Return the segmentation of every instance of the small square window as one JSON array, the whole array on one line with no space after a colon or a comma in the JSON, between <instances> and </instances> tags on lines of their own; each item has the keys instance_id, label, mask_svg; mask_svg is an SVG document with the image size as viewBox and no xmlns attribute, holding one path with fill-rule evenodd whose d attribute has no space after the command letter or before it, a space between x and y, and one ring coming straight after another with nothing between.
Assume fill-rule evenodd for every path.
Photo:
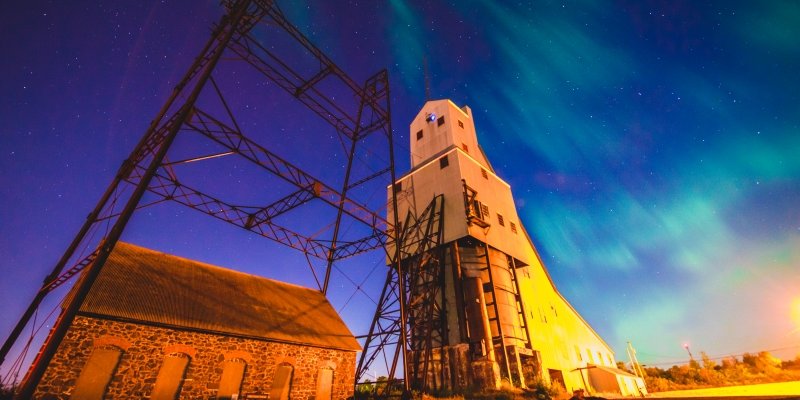
<instances>
[{"instance_id":1,"label":"small square window","mask_svg":"<svg viewBox=\"0 0 800 400\"><path fill-rule=\"evenodd\" d=\"M460 128L464 128L464 125L462 121L460 120L458 120L458 125Z\"/></svg>"},{"instance_id":2,"label":"small square window","mask_svg":"<svg viewBox=\"0 0 800 400\"><path fill-rule=\"evenodd\" d=\"M500 226L505 226L504 219L502 215L498 213L497 215L498 219L498 222Z\"/></svg>"},{"instance_id":3,"label":"small square window","mask_svg":"<svg viewBox=\"0 0 800 400\"><path fill-rule=\"evenodd\" d=\"M419 130L416 134L416 139L418 140L422 139L423 135L423 130Z\"/></svg>"},{"instance_id":4,"label":"small square window","mask_svg":"<svg viewBox=\"0 0 800 400\"><path fill-rule=\"evenodd\" d=\"M467 153L469 153L469 150L467 145L463 143L462 144L462 149Z\"/></svg>"},{"instance_id":5,"label":"small square window","mask_svg":"<svg viewBox=\"0 0 800 400\"><path fill-rule=\"evenodd\" d=\"M488 179L488 174L486 170L485 169L481 169L481 173L483 177L483 178Z\"/></svg>"},{"instance_id":6,"label":"small square window","mask_svg":"<svg viewBox=\"0 0 800 400\"><path fill-rule=\"evenodd\" d=\"M449 161L447 155L445 155L439 159L440 169L442 169L448 166L449 166Z\"/></svg>"},{"instance_id":7,"label":"small square window","mask_svg":"<svg viewBox=\"0 0 800 400\"><path fill-rule=\"evenodd\" d=\"M442 126L445 122L444 116L437 118L437 126Z\"/></svg>"},{"instance_id":8,"label":"small square window","mask_svg":"<svg viewBox=\"0 0 800 400\"><path fill-rule=\"evenodd\" d=\"M481 203L481 210L483 218L486 219L490 218L490 215L489 210L487 205Z\"/></svg>"},{"instance_id":9,"label":"small square window","mask_svg":"<svg viewBox=\"0 0 800 400\"><path fill-rule=\"evenodd\" d=\"M513 222L509 222L510 228L511 231L516 234L517 232L516 224Z\"/></svg>"}]
</instances>

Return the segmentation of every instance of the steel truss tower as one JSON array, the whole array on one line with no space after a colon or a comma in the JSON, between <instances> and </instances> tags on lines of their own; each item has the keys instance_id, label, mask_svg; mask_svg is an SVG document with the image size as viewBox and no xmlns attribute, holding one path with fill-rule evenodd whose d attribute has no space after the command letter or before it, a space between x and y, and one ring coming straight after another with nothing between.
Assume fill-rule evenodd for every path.
<instances>
[{"instance_id":1,"label":"steel truss tower","mask_svg":"<svg viewBox=\"0 0 800 400\"><path fill-rule=\"evenodd\" d=\"M356 382L360 382L375 361L383 361L381 367L387 369L389 380L386 387L380 388L378 395L387 395L400 388L400 383L404 384L403 390L426 388L429 379L437 380L436 376L429 377L429 368L434 362L434 349L439 348L446 343L446 332L444 288L444 249L442 245L444 195L434 197L424 211L417 216L411 212L407 214L395 241L387 243L387 253L400 257L390 259L386 280L369 332L365 337L365 344L357 367ZM394 379L398 366L403 367L404 377L403 381Z\"/></svg>"},{"instance_id":2,"label":"steel truss tower","mask_svg":"<svg viewBox=\"0 0 800 400\"><path fill-rule=\"evenodd\" d=\"M385 221L385 201L370 204L368 185L377 185L382 192L395 175L388 75L384 69L359 85L288 21L274 2L267 0L225 0L226 13L214 27L211 37L161 108L56 265L0 350L0 364L19 341L20 335L47 296L79 274L77 282L20 388L18 398L31 398L38 383L92 285L132 217L138 210L160 203L176 203L283 244L324 265L324 275L318 276L309 262L320 290L327 294L335 262L382 247L392 262L383 296L396 299L402 311L407 285L426 285L429 278L402 280L404 268L414 268L432 261L416 260L417 266L400 266L400 251L411 251L408 246L394 246L397 221L396 199L392 195L393 221ZM319 133L318 138L332 138L344 156L334 168L327 168L323 160L315 160L316 173L289 161L250 136L271 128L251 121L256 115L236 97L243 79L255 81L254 88L277 87L289 94L273 105L299 105L317 115L332 134ZM202 179L196 184L184 180L183 167L206 163L225 157L238 157L239 162L259 171L262 178L269 179L270 201L243 203L241 199L227 198L224 191L205 190ZM293 226L289 215L307 209L325 209L328 226ZM434 237L419 237L419 248L428 249L438 243ZM434 326L420 326L409 334L433 336ZM318 151L311 142L303 146ZM426 236L436 229L426 226ZM406 343L404 331L399 342Z\"/></svg>"}]
</instances>

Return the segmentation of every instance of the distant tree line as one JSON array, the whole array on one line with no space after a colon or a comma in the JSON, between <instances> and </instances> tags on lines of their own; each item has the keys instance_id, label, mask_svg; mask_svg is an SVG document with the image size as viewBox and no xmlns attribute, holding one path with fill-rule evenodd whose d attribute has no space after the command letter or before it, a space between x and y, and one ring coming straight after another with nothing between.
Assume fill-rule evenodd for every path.
<instances>
[{"instance_id":1,"label":"distant tree line","mask_svg":"<svg viewBox=\"0 0 800 400\"><path fill-rule=\"evenodd\" d=\"M789 361L782 361L765 350L756 354L745 353L739 358L734 356L723 358L718 362L711 359L705 352L701 352L701 361L691 360L688 365L673 366L668 369L663 369L653 366L643 366L648 391L652 392L703 388L792 381L800 379L800 355ZM625 363L619 362L618 367L630 372Z\"/></svg>"}]
</instances>

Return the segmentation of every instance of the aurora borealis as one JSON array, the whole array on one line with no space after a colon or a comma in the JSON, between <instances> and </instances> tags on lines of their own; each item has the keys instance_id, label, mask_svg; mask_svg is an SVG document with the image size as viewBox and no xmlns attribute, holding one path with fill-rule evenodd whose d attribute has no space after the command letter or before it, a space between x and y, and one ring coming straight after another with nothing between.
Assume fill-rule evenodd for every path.
<instances>
[{"instance_id":1,"label":"aurora borealis","mask_svg":"<svg viewBox=\"0 0 800 400\"><path fill-rule=\"evenodd\" d=\"M800 142L800 2L691 1L543 2L470 1L440 2L391 0L383 2L317 2L309 6L279 2L288 17L350 75L362 79L388 66L393 90L392 109L400 174L408 170L408 123L425 100L422 58L428 58L432 98L447 98L473 109L479 140L498 174L512 185L521 219L560 291L616 352L616 360L625 360L624 344L631 340L644 364L667 365L687 362L683 342L714 357L767 350L787 359L800 353L800 322L791 312L800 295ZM0 63L0 120L4 121L0 141L0 255L0 337L4 338L174 84L198 52L220 10L215 1L83 2L79 5L40 0L3 6L0 41L5 54ZM191 244L162 244L161 250L225 265L225 255L207 254L210 237L194 236ZM237 255L236 265L256 264L259 257ZM349 324L355 312L342 312ZM168 233L139 234L168 238Z\"/></svg>"}]
</instances>

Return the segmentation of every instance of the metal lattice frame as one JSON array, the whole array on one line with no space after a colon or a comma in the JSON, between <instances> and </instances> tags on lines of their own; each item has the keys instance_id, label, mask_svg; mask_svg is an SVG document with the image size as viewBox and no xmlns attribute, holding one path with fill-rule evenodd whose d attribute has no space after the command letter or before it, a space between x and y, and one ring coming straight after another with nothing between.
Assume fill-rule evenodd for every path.
<instances>
[{"instance_id":1,"label":"metal lattice frame","mask_svg":"<svg viewBox=\"0 0 800 400\"><path fill-rule=\"evenodd\" d=\"M403 384L405 388L424 389L429 387L428 372L433 360L433 351L446 343L447 334L444 307L444 248L442 244L444 223L443 219L444 195L437 195L417 218L411 211L407 214L402 231L398 236L399 247L393 242L388 243L387 250L399 249L400 263L392 262L369 332L365 337L364 347L357 367L356 382L360 382L376 361L384 361L382 367L388 371L389 384L383 390L385 394ZM393 379L401 362L404 369L404 380Z\"/></svg>"},{"instance_id":2,"label":"metal lattice frame","mask_svg":"<svg viewBox=\"0 0 800 400\"><path fill-rule=\"evenodd\" d=\"M78 274L82 275L27 375L18 394L21 398L30 398L89 290L134 213L149 204L142 204L144 194L157 199L152 204L171 201L250 231L325 262L327 271L319 289L326 293L333 262L384 246L395 239L392 234L397 221L388 222L375 210L347 195L352 190L380 178L395 180L388 74L384 69L361 85L348 76L288 21L273 2L264 0L226 0L224 4L228 12L215 27L209 40L152 122L50 274L0 350L1 364L46 296ZM333 128L348 151L345 176L339 189L308 173L246 136L213 76L222 58L241 61L287 92ZM196 157L188 161L199 161L224 155L235 155L252 163L294 189L269 204L239 205L183 183L168 155L177 136L186 134L198 135L225 149L224 153ZM322 239L307 236L276 222L275 217L300 209L312 202L325 204L336 211L332 237ZM264 45L255 32L260 24L273 28L277 26L293 40L295 45L314 60L319 69L312 72L298 70L274 48ZM353 173L354 160L366 138L371 135L382 135L387 144L386 164L370 173L357 176ZM369 234L360 238L344 238L338 229L346 219L365 226ZM220 106L213 110L202 109L198 99L202 96L215 98ZM333 98L350 99L357 106L349 108ZM340 92L329 93L332 81Z\"/></svg>"}]
</instances>

